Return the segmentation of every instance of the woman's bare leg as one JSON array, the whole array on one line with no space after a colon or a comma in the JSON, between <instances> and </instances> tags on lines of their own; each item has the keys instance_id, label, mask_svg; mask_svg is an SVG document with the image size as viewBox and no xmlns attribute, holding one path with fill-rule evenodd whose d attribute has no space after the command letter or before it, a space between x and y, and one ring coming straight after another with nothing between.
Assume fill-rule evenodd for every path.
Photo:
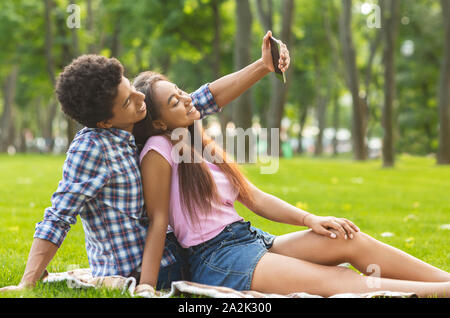
<instances>
[{"instance_id":1,"label":"woman's bare leg","mask_svg":"<svg viewBox=\"0 0 450 318\"><path fill-rule=\"evenodd\" d=\"M380 277L414 281L433 282L450 282L450 274L418 259L398 249L383 243L373 238L366 234L359 232L351 239L344 240L343 238L333 239L315 233L310 230L287 234L277 237L270 252L292 257L314 263L324 265L336 265L346 262L350 263L361 272L367 275L380 275Z\"/></svg>"},{"instance_id":2,"label":"woman's bare leg","mask_svg":"<svg viewBox=\"0 0 450 318\"><path fill-rule=\"evenodd\" d=\"M295 292L303 292L328 297L335 294L346 293L361 293L378 291L382 290L402 292L411 292L416 294L420 297L434 296L441 297L449 297L450 293L450 282L417 282L379 278L375 281L371 281L372 277L363 276L350 269L338 266L328 266L310 263L299 259L278 254L268 252L261 258L256 267L253 276L251 287L252 290L268 293L272 293L287 294Z\"/></svg>"}]
</instances>

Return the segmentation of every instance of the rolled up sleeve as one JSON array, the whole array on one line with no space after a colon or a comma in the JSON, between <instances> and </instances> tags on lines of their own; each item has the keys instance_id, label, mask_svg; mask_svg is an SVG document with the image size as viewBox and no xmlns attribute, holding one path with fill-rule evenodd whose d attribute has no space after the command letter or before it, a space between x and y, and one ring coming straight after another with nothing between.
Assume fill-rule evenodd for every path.
<instances>
[{"instance_id":1,"label":"rolled up sleeve","mask_svg":"<svg viewBox=\"0 0 450 318\"><path fill-rule=\"evenodd\" d=\"M213 96L209 88L209 83L203 85L198 89L194 92L190 94L193 104L200 113L201 119L205 117L222 111L222 108L219 107L215 101Z\"/></svg>"},{"instance_id":2,"label":"rolled up sleeve","mask_svg":"<svg viewBox=\"0 0 450 318\"><path fill-rule=\"evenodd\" d=\"M86 203L91 199L96 196L100 189L105 185L109 178L108 170L104 161L102 153L91 140L80 140L74 142L68 152L66 160L63 167L63 179L60 181L57 189L51 198L52 206L45 210L44 217L42 221L36 224L34 238L38 238L50 241L59 247L64 240L71 226L77 223L77 216L83 209Z\"/></svg>"}]
</instances>

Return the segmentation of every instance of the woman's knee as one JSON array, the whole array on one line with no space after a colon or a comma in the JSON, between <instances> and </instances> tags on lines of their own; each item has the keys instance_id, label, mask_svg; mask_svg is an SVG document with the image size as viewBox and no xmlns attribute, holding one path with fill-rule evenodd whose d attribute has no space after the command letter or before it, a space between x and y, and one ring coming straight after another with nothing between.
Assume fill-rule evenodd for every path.
<instances>
[{"instance_id":1,"label":"woman's knee","mask_svg":"<svg viewBox=\"0 0 450 318\"><path fill-rule=\"evenodd\" d=\"M359 231L360 232L353 233L353 238L348 240L347 245L347 253L350 259L349 261L350 261L356 257L360 257L361 253L367 254L367 250L369 249L371 244L376 240L369 235L363 232Z\"/></svg>"}]
</instances>

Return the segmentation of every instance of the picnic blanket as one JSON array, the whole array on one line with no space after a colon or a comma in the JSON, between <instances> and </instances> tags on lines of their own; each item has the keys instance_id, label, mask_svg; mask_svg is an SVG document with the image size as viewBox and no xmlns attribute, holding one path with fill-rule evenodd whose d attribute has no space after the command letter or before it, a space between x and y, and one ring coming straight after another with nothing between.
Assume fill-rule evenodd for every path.
<instances>
[{"instance_id":1,"label":"picnic blanket","mask_svg":"<svg viewBox=\"0 0 450 318\"><path fill-rule=\"evenodd\" d=\"M110 276L104 277L93 277L90 268L76 269L60 273L48 273L43 279L43 283L48 283L65 281L70 288L106 288L121 289L123 294L127 292L133 297L156 298L168 298L181 295L186 297L195 296L201 296L215 298L323 298L323 297L302 292L294 293L287 295L271 294L267 294L254 291L238 291L230 288L205 285L187 281L180 281L172 282L171 286L171 290L154 292L143 289L138 289L135 277ZM386 297L395 298L415 298L418 296L413 293L409 293L385 291L376 291L376 292L356 294L352 293L338 294L332 296L329 298L382 298Z\"/></svg>"}]
</instances>

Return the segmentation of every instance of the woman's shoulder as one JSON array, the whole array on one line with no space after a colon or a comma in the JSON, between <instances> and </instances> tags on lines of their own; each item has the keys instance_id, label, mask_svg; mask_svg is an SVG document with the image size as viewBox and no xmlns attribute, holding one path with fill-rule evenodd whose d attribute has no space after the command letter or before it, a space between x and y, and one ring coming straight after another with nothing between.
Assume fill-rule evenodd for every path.
<instances>
[{"instance_id":1,"label":"woman's shoulder","mask_svg":"<svg viewBox=\"0 0 450 318\"><path fill-rule=\"evenodd\" d=\"M148 145L161 145L163 146L172 148L172 144L171 141L168 136L162 135L155 135L157 136L152 136L147 139L145 146Z\"/></svg>"},{"instance_id":2,"label":"woman's shoulder","mask_svg":"<svg viewBox=\"0 0 450 318\"><path fill-rule=\"evenodd\" d=\"M154 150L159 153L172 165L173 161L171 157L172 145L171 141L170 140L167 136L159 135L157 136L151 136L146 142L140 154L140 160L142 163L142 160L145 156L150 150Z\"/></svg>"}]
</instances>

